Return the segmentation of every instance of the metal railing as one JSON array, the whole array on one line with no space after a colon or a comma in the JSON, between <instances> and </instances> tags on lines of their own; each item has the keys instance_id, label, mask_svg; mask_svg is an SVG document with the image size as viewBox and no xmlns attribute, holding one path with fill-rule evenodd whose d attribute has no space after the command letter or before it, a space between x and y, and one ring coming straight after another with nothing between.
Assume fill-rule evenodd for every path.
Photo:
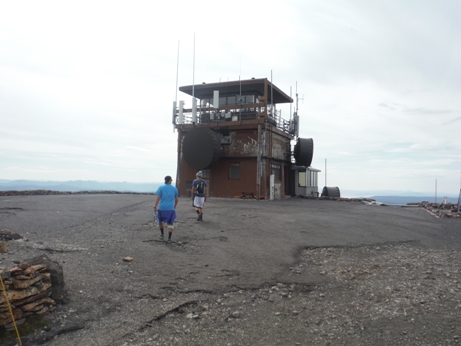
<instances>
[{"instance_id":1,"label":"metal railing","mask_svg":"<svg viewBox=\"0 0 461 346\"><path fill-rule=\"evenodd\" d=\"M184 109L182 115L182 122L179 116L179 108L176 108L176 124L196 124L205 123L203 124L217 123L231 121L242 121L258 119L260 114L264 111L264 107L257 107L233 109L226 109L202 108L198 107L195 122L191 109ZM282 118L281 111L276 110L274 106L268 105L267 114L266 118L268 123L272 124L282 131L291 134L295 134L295 127L294 120L289 120Z\"/></svg>"}]
</instances>

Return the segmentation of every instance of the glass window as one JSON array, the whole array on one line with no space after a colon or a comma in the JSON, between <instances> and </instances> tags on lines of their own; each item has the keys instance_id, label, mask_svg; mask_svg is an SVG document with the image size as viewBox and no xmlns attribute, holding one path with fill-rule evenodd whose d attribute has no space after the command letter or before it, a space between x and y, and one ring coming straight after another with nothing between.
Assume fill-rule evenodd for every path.
<instances>
[{"instance_id":1,"label":"glass window","mask_svg":"<svg viewBox=\"0 0 461 346\"><path fill-rule=\"evenodd\" d=\"M281 167L282 166L273 164L272 167L272 174L274 174L274 180L277 181L281 181Z\"/></svg>"},{"instance_id":2,"label":"glass window","mask_svg":"<svg viewBox=\"0 0 461 346\"><path fill-rule=\"evenodd\" d=\"M302 171L299 171L298 174L298 186L301 187L306 187L306 172Z\"/></svg>"},{"instance_id":3,"label":"glass window","mask_svg":"<svg viewBox=\"0 0 461 346\"><path fill-rule=\"evenodd\" d=\"M255 103L255 99L254 95L247 95L245 98L245 100L247 104L254 103Z\"/></svg>"},{"instance_id":4,"label":"glass window","mask_svg":"<svg viewBox=\"0 0 461 346\"><path fill-rule=\"evenodd\" d=\"M206 170L202 170L202 178L207 179L209 179L210 175L210 170L208 169L204 169Z\"/></svg>"},{"instance_id":5,"label":"glass window","mask_svg":"<svg viewBox=\"0 0 461 346\"><path fill-rule=\"evenodd\" d=\"M240 177L240 163L229 163L229 178L232 179L239 179Z\"/></svg>"},{"instance_id":6,"label":"glass window","mask_svg":"<svg viewBox=\"0 0 461 346\"><path fill-rule=\"evenodd\" d=\"M307 182L307 186L310 187L317 187L317 172L313 171L308 171L306 172Z\"/></svg>"}]
</instances>

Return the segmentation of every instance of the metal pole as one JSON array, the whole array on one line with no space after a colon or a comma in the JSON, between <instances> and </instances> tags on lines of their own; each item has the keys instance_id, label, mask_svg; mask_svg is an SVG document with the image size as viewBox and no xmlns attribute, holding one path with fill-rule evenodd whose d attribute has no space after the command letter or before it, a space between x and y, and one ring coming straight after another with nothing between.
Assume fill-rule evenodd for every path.
<instances>
[{"instance_id":1,"label":"metal pole","mask_svg":"<svg viewBox=\"0 0 461 346\"><path fill-rule=\"evenodd\" d=\"M178 85L178 81L179 67L179 52L180 42L178 39L178 43L177 60L177 68L176 83L176 87L175 102L177 102Z\"/></svg>"},{"instance_id":2,"label":"metal pole","mask_svg":"<svg viewBox=\"0 0 461 346\"><path fill-rule=\"evenodd\" d=\"M178 130L178 141L177 164L176 183L175 185L179 192L181 187L180 182L180 167L179 169L180 163L180 141L179 143L180 134ZM174 115L176 111L177 100L178 86L179 63L179 52L180 42L178 39L177 63L177 67L176 84L175 104L174 109ZM175 129L175 123L173 126L173 133Z\"/></svg>"},{"instance_id":3,"label":"metal pole","mask_svg":"<svg viewBox=\"0 0 461 346\"><path fill-rule=\"evenodd\" d=\"M257 166L257 192L258 200L260 199L261 187L260 189L261 181L261 125L258 125L258 147Z\"/></svg>"},{"instance_id":4,"label":"metal pole","mask_svg":"<svg viewBox=\"0 0 461 346\"><path fill-rule=\"evenodd\" d=\"M460 174L460 190L458 200L458 213L460 213L461 196L461 171Z\"/></svg>"},{"instance_id":5,"label":"metal pole","mask_svg":"<svg viewBox=\"0 0 461 346\"><path fill-rule=\"evenodd\" d=\"M194 35L194 39L193 56L193 75L192 92L192 96L194 99L195 93L194 93L195 91L195 32Z\"/></svg>"},{"instance_id":6,"label":"metal pole","mask_svg":"<svg viewBox=\"0 0 461 346\"><path fill-rule=\"evenodd\" d=\"M325 188L327 185L327 160L325 157Z\"/></svg>"}]
</instances>

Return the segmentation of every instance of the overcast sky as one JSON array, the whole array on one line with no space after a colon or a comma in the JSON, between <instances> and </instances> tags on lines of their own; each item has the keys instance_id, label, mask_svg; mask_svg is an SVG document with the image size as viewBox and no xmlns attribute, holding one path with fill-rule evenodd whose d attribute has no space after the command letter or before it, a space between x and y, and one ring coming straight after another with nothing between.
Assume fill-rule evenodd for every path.
<instances>
[{"instance_id":1,"label":"overcast sky","mask_svg":"<svg viewBox=\"0 0 461 346\"><path fill-rule=\"evenodd\" d=\"M190 0L165 2L141 1L3 1L0 6L0 179L129 181L134 182L159 182L166 175L176 176L177 136L171 123L171 108L176 96L177 57L179 48L179 86L196 83L271 77L275 85L294 97L296 86L299 95L300 137L314 139L313 167L320 169L319 188L325 186L325 160L327 164L327 185L346 190L408 190L418 192L434 192L436 180L439 193L458 195L460 189L461 167L461 2L457 0L329 0L239 1L225 2ZM191 97L178 92L177 98L190 106ZM281 117L290 118L290 107L284 107ZM195 71L193 68L195 36Z\"/></svg>"}]
</instances>

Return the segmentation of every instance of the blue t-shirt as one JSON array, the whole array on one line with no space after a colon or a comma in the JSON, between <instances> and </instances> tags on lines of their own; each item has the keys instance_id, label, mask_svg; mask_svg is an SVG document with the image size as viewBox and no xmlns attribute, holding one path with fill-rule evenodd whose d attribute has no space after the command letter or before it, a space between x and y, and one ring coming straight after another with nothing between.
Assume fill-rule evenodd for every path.
<instances>
[{"instance_id":1,"label":"blue t-shirt","mask_svg":"<svg viewBox=\"0 0 461 346\"><path fill-rule=\"evenodd\" d=\"M172 184L164 184L159 187L156 192L156 195L160 196L160 203L158 207L158 210L166 211L169 210L175 210L174 206L175 204L175 198L179 195L178 191L176 187L171 185Z\"/></svg>"}]
</instances>

